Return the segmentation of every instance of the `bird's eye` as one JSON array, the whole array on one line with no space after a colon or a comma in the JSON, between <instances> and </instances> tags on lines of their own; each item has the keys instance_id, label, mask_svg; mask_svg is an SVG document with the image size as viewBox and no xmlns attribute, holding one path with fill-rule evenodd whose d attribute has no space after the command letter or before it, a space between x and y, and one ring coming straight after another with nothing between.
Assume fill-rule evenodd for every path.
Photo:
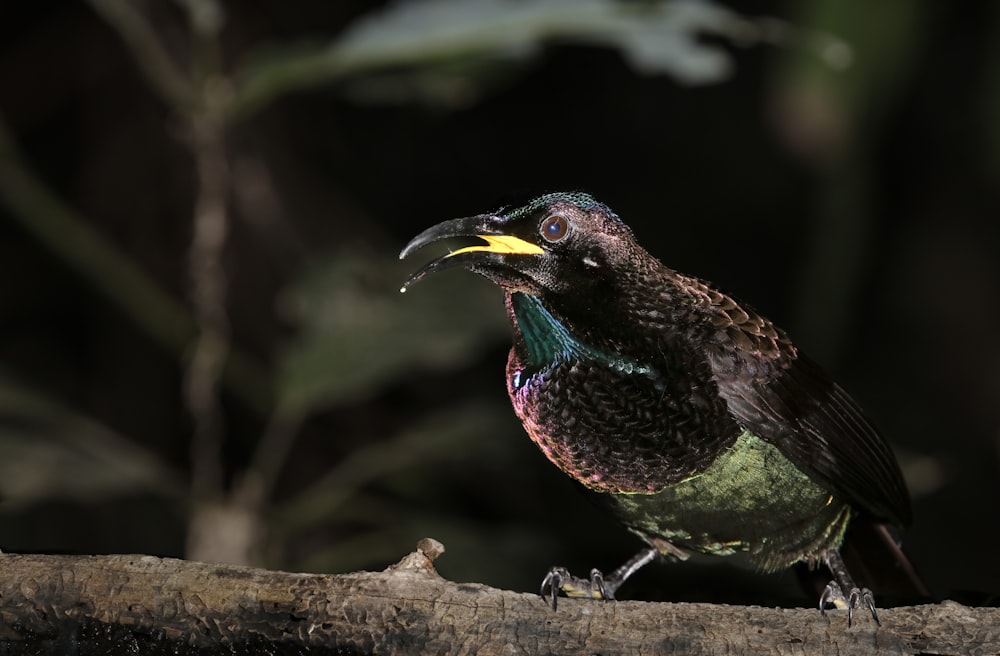
<instances>
[{"instance_id":1,"label":"bird's eye","mask_svg":"<svg viewBox=\"0 0 1000 656\"><path fill-rule=\"evenodd\" d=\"M558 242L566 236L569 230L569 225L567 219L560 215L550 215L542 221L540 228L541 235L549 242Z\"/></svg>"}]
</instances>

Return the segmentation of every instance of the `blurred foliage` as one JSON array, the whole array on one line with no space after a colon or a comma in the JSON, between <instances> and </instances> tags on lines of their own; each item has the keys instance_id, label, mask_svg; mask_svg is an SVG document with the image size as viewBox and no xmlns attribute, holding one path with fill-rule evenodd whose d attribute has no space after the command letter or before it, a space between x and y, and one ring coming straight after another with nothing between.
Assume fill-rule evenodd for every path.
<instances>
[{"instance_id":1,"label":"blurred foliage","mask_svg":"<svg viewBox=\"0 0 1000 656\"><path fill-rule=\"evenodd\" d=\"M510 426L505 408L500 405L467 404L437 413L385 440L368 440L308 486L276 507L271 516L275 532L285 538L282 542L292 544L334 520L369 527L365 531L353 532L307 556L302 566L323 571L333 567L361 567L372 558L373 551L389 562L395 555L390 551L401 543L408 543L437 526L446 528L433 534L448 536L463 530L450 528L456 522L465 527L477 524L473 519L461 520L442 517L434 508L413 506L402 501L409 494L426 495L435 484L428 472L445 470L465 462L487 459L498 465L512 465L509 449L504 447ZM407 535L406 540L388 538ZM361 544L370 545L364 548L354 548Z\"/></svg>"},{"instance_id":2,"label":"blurred foliage","mask_svg":"<svg viewBox=\"0 0 1000 656\"><path fill-rule=\"evenodd\" d=\"M677 0L669 2L621 2L614 0L413 0L392 3L357 20L326 48L300 46L284 52L277 47L267 47L238 72L233 112L238 117L256 110L282 93L354 75L404 68L411 69L405 76L398 74L354 82L354 97L371 101L421 101L450 106L468 103L480 94L476 87L510 77L499 72L498 62L508 66L540 54L542 45L553 41L586 43L619 49L636 72L647 75L666 74L685 84L719 83L731 73L732 60L723 48L701 41L704 35L715 35L748 44L768 40L787 41L796 31L778 21L749 20L721 5L705 0ZM841 65L848 49L844 43L827 36L813 35L816 42L809 45L830 64Z\"/></svg>"},{"instance_id":3,"label":"blurred foliage","mask_svg":"<svg viewBox=\"0 0 1000 656\"><path fill-rule=\"evenodd\" d=\"M453 106L460 85L466 102L481 92L477 85L511 77L511 73L491 74L539 53L542 43L566 39L618 48L638 73L671 75L686 84L718 82L730 73L731 58L721 47L700 42L698 35L713 33L747 42L768 39L764 26L704 0L629 4L607 0L518 2L507 0L423 0L393 3L354 22L327 47L263 46L229 79L221 68L219 36L227 18L223 4L208 1L181 5L192 30L189 61L181 64L143 8L122 0L91 0L90 4L123 38L150 87L191 127L190 151L201 168L210 152L200 150L221 139L232 117L242 118L292 90L349 78L348 92L354 99L434 102ZM301 425L316 414L378 396L420 370L450 370L475 359L509 333L494 289L467 276L447 276L417 297L396 292L408 269L389 255L338 249L317 258L279 297L279 312L296 330L296 336L279 349L274 368L274 415L246 474L247 490L235 490L229 506L214 502L206 509L208 521L196 521L198 539L230 513L234 522L268 501L252 495L271 493ZM32 175L3 131L2 187L13 215L138 322L181 358L194 343L200 348L214 342L193 342L188 334L218 330L191 319L134 266ZM166 486L165 467L138 447L116 451L107 445L124 441L94 422L71 446L58 432L17 431L17 416L11 415L2 443L10 462L25 466L29 476L9 476L5 491L21 503L61 494L83 501L99 494L127 494L142 484L159 493L178 494L176 479ZM333 521L346 502L373 479L392 471L452 459L467 452L469 445L494 443L486 435L470 436L496 425L482 420L489 412L464 409L433 419L432 427L360 447L306 490L284 502L277 521L287 532ZM249 399L260 399L262 373L245 354L226 345L228 375L220 382ZM212 446L193 450L195 459L212 457ZM258 533L241 518L249 541ZM238 548L219 557L240 559ZM87 454L72 451L81 444L91 445ZM70 414L52 403L53 414ZM67 232L82 238L65 240ZM65 476L75 463L74 477Z\"/></svg>"},{"instance_id":4,"label":"blurred foliage","mask_svg":"<svg viewBox=\"0 0 1000 656\"><path fill-rule=\"evenodd\" d=\"M76 413L31 390L24 382L0 373L0 501L0 511L20 511L27 505L59 499L96 503L117 495L133 494L139 491L151 491L179 501L183 496L182 476L163 464L156 455L134 441L115 433L100 423Z\"/></svg>"},{"instance_id":5,"label":"blurred foliage","mask_svg":"<svg viewBox=\"0 0 1000 656\"><path fill-rule=\"evenodd\" d=\"M420 369L452 369L481 356L484 349L498 344L510 333L497 290L470 276L442 276L442 282L421 294L400 294L398 287L412 269L412 263L401 263L394 255L337 250L314 262L279 300L280 313L298 326L298 334L282 355L279 363L278 404L280 411L306 414L368 397Z\"/></svg>"},{"instance_id":6,"label":"blurred foliage","mask_svg":"<svg viewBox=\"0 0 1000 656\"><path fill-rule=\"evenodd\" d=\"M995 249L973 223L986 206L995 225L996 195L976 177L975 162L998 162L997 9L976 15L897 0L876 5L831 0L760 7L785 19L748 17L706 0L440 0L274 4L92 0L64 5L0 7L0 111L0 200L5 206L0 258L9 283L0 289L5 374L0 377L0 548L21 520L83 535L99 504L154 495L161 504L109 513L123 530L159 534L163 504L187 508L190 418L178 400L198 323L187 289L198 129L214 130L232 158L264 171L252 184L234 175L228 204L233 226L223 253L232 338L218 402L224 420L226 503L243 513L241 488L266 495L249 508L269 529L261 552L269 566L335 571L386 564L430 534L449 547L440 567L451 577L533 589L546 566L612 569L636 546L620 529L590 510L524 437L505 400L501 371L509 333L497 289L473 276L450 272L399 295L412 263L400 264L393 250L431 222L486 209L499 196L528 186L584 186L620 210L651 250L679 268L732 287L792 331L816 358L843 374L909 453L903 465L934 522L917 523L915 546L936 554L935 536L956 536L971 556L939 564L965 581L977 581L975 563L995 540L997 441L994 361ZM85 509L63 528L49 526L52 499L73 500ZM701 573L681 590L662 586L683 599L712 597ZM971 527L953 510L979 504L986 519ZM944 18L980 30L974 39L953 32ZM749 597L771 583L752 576L742 585ZM735 577L724 573L714 588L726 599ZM267 210L238 199L268 197Z\"/></svg>"}]
</instances>

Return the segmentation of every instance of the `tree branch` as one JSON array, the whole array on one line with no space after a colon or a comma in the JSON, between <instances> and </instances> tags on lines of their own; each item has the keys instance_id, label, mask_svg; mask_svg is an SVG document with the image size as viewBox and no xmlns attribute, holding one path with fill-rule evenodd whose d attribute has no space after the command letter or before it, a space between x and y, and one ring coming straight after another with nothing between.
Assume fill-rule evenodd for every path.
<instances>
[{"instance_id":1,"label":"tree branch","mask_svg":"<svg viewBox=\"0 0 1000 656\"><path fill-rule=\"evenodd\" d=\"M196 324L187 310L160 287L138 266L91 226L92 222L69 206L33 172L17 146L2 115L0 115L0 206L6 207L9 216L46 248L80 274L99 293L131 319L154 340L173 354L182 354L188 349L196 334ZM245 352L230 352L225 364L224 380L232 393L259 413L267 413L272 403L270 383L261 365Z\"/></svg>"},{"instance_id":2,"label":"tree branch","mask_svg":"<svg viewBox=\"0 0 1000 656\"><path fill-rule=\"evenodd\" d=\"M1000 652L1000 609L966 607L953 602L881 610L881 627L863 618L850 630L843 611L822 616L815 610L620 601L608 603L567 599L553 612L538 595L449 582L438 576L431 562L444 548L425 538L416 551L383 572L334 575L296 574L144 556L86 556L0 555L0 653L48 653L54 646L74 644L59 653L248 653L261 649L269 653L513 654L517 653L614 654L688 653L823 654L985 654Z\"/></svg>"},{"instance_id":3,"label":"tree branch","mask_svg":"<svg viewBox=\"0 0 1000 656\"><path fill-rule=\"evenodd\" d=\"M109 24L114 28L133 54L135 61L153 88L170 107L181 113L188 111L196 105L197 99L192 81L179 69L162 44L159 36L137 6L127 0L88 0L91 7Z\"/></svg>"}]
</instances>

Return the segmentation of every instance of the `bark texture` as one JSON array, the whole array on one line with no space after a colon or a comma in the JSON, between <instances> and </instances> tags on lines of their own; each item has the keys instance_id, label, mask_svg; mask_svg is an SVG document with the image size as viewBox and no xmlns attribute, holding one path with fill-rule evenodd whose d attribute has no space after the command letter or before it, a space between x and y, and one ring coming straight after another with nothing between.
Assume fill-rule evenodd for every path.
<instances>
[{"instance_id":1,"label":"bark texture","mask_svg":"<svg viewBox=\"0 0 1000 656\"><path fill-rule=\"evenodd\" d=\"M956 603L880 609L881 627L861 612L850 630L843 611L822 616L815 610L620 601L611 603L564 599L555 613L536 595L446 581L437 575L431 561L444 549L433 540L422 540L416 551L385 571L332 575L298 574L136 555L100 556L0 555L0 654L43 653L78 654L250 654L620 654L1000 654L1000 609L966 607Z\"/></svg>"}]
</instances>

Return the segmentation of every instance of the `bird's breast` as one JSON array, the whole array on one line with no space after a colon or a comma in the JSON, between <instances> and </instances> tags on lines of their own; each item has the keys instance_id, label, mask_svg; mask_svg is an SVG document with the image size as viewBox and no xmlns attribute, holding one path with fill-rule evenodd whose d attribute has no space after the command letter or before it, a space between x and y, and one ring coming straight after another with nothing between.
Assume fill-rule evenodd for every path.
<instances>
[{"instance_id":1,"label":"bird's breast","mask_svg":"<svg viewBox=\"0 0 1000 656\"><path fill-rule=\"evenodd\" d=\"M514 408L529 436L555 465L590 489L620 493L651 493L695 475L736 439L740 429L731 419L706 372L693 361L682 367L678 358L669 358L659 347L647 355L625 354L608 341L595 345L586 329L558 320L538 298L515 293L507 299L516 339L507 366L508 391Z\"/></svg>"},{"instance_id":2,"label":"bird's breast","mask_svg":"<svg viewBox=\"0 0 1000 656\"><path fill-rule=\"evenodd\" d=\"M695 411L699 406L677 398L663 381L639 369L627 370L589 359L561 360L534 372L525 366L513 350L508 362L508 391L515 411L532 440L557 467L590 489L616 493L652 493L693 476L708 465L735 437L736 427L717 428Z\"/></svg>"}]
</instances>

